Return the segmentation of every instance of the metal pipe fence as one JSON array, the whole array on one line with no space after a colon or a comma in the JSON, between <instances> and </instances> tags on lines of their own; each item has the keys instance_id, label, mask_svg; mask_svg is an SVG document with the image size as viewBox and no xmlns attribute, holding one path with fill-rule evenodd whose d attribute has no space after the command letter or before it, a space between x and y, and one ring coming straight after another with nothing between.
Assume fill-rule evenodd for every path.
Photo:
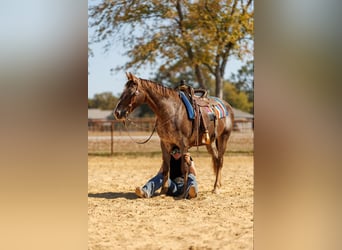
<instances>
[{"instance_id":1,"label":"metal pipe fence","mask_svg":"<svg viewBox=\"0 0 342 250\"><path fill-rule=\"evenodd\" d=\"M99 154L112 155L116 153L152 152L160 152L160 141L157 133L154 133L149 142L145 144L138 144L134 142L141 142L147 139L152 133L155 123L155 118L139 118L127 123L125 127L121 121L113 120L88 120L88 154ZM252 153L254 150L253 140L254 136L253 127L253 121L245 119L236 119L234 122L234 130L228 143L228 150L235 152L243 152ZM206 151L206 147L199 147L201 151Z\"/></svg>"}]
</instances>

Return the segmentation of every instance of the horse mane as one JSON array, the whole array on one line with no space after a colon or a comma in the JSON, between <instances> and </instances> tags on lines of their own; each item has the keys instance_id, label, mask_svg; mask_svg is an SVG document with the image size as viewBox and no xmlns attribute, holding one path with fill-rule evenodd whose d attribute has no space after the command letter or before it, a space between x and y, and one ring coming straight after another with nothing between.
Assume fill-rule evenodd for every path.
<instances>
[{"instance_id":1,"label":"horse mane","mask_svg":"<svg viewBox=\"0 0 342 250\"><path fill-rule=\"evenodd\" d=\"M149 88L155 93L164 97L177 96L178 96L178 92L173 89L169 87L164 86L159 83L153 81L140 78L139 78L144 88Z\"/></svg>"}]
</instances>

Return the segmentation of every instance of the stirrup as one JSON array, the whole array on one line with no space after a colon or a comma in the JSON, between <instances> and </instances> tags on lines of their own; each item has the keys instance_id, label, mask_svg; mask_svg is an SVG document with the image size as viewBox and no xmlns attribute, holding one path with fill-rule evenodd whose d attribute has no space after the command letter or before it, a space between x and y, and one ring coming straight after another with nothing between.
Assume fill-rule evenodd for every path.
<instances>
[{"instance_id":1,"label":"stirrup","mask_svg":"<svg viewBox=\"0 0 342 250\"><path fill-rule=\"evenodd\" d=\"M206 130L202 137L202 143L205 144L210 144L210 139L208 130Z\"/></svg>"}]
</instances>

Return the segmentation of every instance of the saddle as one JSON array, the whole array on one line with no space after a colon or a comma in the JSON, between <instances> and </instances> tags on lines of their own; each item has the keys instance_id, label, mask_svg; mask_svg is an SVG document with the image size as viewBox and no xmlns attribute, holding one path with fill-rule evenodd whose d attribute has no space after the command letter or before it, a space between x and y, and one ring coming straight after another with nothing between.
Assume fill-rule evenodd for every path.
<instances>
[{"instance_id":1,"label":"saddle","mask_svg":"<svg viewBox=\"0 0 342 250\"><path fill-rule=\"evenodd\" d=\"M203 89L195 89L188 85L187 85L182 81L180 85L176 88L179 92L181 98L187 110L188 118L193 121L193 134L196 129L197 133L197 137L198 139L199 134L202 134L201 144L210 144L210 139L208 130L208 126L210 122L214 122L216 132L216 124L215 120L219 119L228 115L228 110L227 112L225 105L218 98L209 96L207 90ZM197 145L199 145L199 140L197 139Z\"/></svg>"}]
</instances>

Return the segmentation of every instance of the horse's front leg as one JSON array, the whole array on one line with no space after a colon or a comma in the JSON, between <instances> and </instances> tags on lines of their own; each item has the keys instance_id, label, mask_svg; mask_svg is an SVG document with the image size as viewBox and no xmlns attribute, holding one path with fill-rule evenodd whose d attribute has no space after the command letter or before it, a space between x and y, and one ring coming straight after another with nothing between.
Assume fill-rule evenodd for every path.
<instances>
[{"instance_id":1,"label":"horse's front leg","mask_svg":"<svg viewBox=\"0 0 342 250\"><path fill-rule=\"evenodd\" d=\"M181 162L182 170L183 174L184 172L184 183L181 197L185 199L186 197L186 192L188 184L188 176L190 168L190 166L185 159L185 153L182 158L182 164Z\"/></svg>"},{"instance_id":2,"label":"horse's front leg","mask_svg":"<svg viewBox=\"0 0 342 250\"><path fill-rule=\"evenodd\" d=\"M161 190L160 194L166 194L168 190L168 182L170 166L169 161L168 160L168 165L164 159L162 164L163 172L163 181Z\"/></svg>"},{"instance_id":3,"label":"horse's front leg","mask_svg":"<svg viewBox=\"0 0 342 250\"><path fill-rule=\"evenodd\" d=\"M163 162L162 160L163 177L163 181L160 194L166 194L168 190L169 186L168 183L170 168L170 157L171 157L164 143L162 142L161 141L162 156Z\"/></svg>"},{"instance_id":4,"label":"horse's front leg","mask_svg":"<svg viewBox=\"0 0 342 250\"><path fill-rule=\"evenodd\" d=\"M181 161L182 171L184 178L184 183L181 197L183 198L187 198L187 194L186 192L188 184L188 177L190 169L191 160L190 159L190 155L187 148L184 148Z\"/></svg>"}]
</instances>

